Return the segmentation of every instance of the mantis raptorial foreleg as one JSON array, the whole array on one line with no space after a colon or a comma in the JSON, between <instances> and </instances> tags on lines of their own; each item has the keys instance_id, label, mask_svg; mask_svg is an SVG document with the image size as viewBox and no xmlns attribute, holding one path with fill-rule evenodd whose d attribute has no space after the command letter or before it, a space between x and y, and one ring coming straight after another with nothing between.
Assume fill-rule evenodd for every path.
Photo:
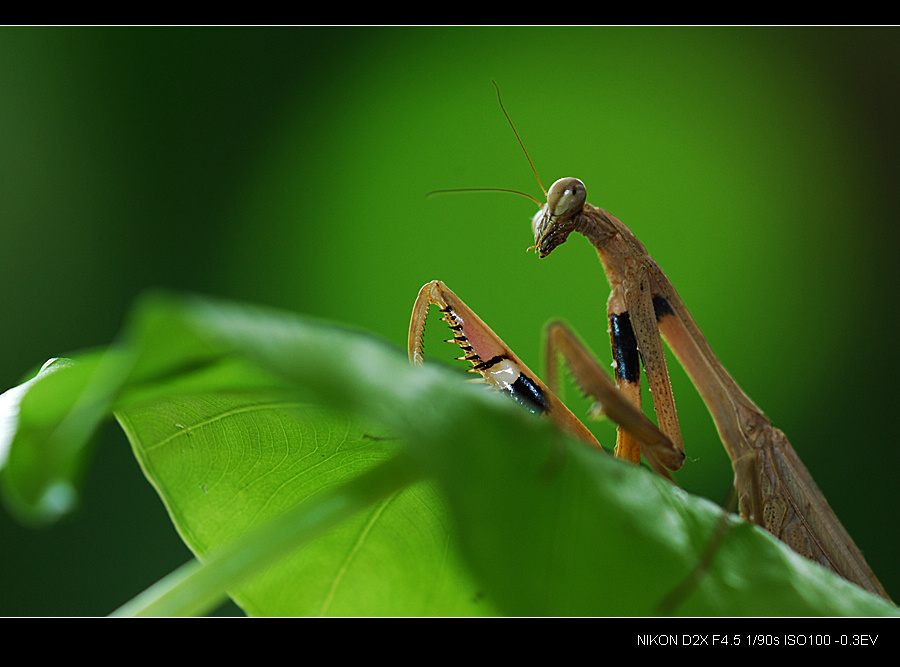
<instances>
[{"instance_id":1,"label":"mantis raptorial foreleg","mask_svg":"<svg viewBox=\"0 0 900 667\"><path fill-rule=\"evenodd\" d=\"M458 344L464 354L459 358L472 364L471 372L479 373L487 384L500 391L508 394L530 411L547 416L563 429L592 446L600 447L596 438L568 409L548 386L522 362L508 346L451 290L440 281L432 281L421 288L412 312L408 337L408 352L411 363L420 364L424 361L423 336L429 307L436 304L442 313L442 318L455 334L447 342ZM623 425L644 445L648 461L663 473L662 465L671 470L680 469L684 459L683 451L678 448L620 392L590 354L562 323L555 323L548 328L548 341L566 360L576 382L584 393L600 403L604 412L618 424Z\"/></svg>"},{"instance_id":2,"label":"mantis raptorial foreleg","mask_svg":"<svg viewBox=\"0 0 900 667\"><path fill-rule=\"evenodd\" d=\"M667 470L679 470L684 460L683 448L678 446L663 432L640 412L640 394L635 398L627 392L621 391L622 385L614 385L593 355L569 328L561 322L557 321L548 324L546 334L547 383L555 392L559 385L554 360L558 356L564 360L574 381L585 395L597 400L603 413L619 426L615 455L639 464L643 443L643 451L648 463L660 474L669 477ZM639 392L639 382L631 382L629 388L636 386Z\"/></svg>"}]
</instances>

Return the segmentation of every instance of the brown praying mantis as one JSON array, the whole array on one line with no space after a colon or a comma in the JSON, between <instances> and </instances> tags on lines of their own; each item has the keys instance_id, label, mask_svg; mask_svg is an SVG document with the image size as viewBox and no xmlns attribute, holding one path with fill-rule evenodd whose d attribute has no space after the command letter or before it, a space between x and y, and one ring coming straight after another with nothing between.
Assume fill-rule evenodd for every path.
<instances>
[{"instance_id":1,"label":"brown praying mantis","mask_svg":"<svg viewBox=\"0 0 900 667\"><path fill-rule=\"evenodd\" d=\"M563 323L552 323L547 330L548 383L542 382L470 308L439 280L422 286L413 308L408 337L410 362L422 364L425 321L430 305L437 304L454 336L450 341L459 345L471 367L490 386L509 394L529 410L545 415L566 431L595 447L600 447L595 437L554 394L557 354L565 361L576 384L618 425L615 456L639 464L642 451L649 465L662 474L681 468L685 455L663 345L664 339L697 388L712 417L734 469L734 484L742 517L757 524L801 554L876 595L891 600L785 436L747 396L717 358L669 279L627 226L611 214L586 202L586 186L577 178L561 178L546 192L546 202L533 218L534 250L543 259L575 232L584 235L598 253L611 289L607 307L615 371L615 384L577 337ZM648 378L658 427L641 412L640 364Z\"/></svg>"}]
</instances>

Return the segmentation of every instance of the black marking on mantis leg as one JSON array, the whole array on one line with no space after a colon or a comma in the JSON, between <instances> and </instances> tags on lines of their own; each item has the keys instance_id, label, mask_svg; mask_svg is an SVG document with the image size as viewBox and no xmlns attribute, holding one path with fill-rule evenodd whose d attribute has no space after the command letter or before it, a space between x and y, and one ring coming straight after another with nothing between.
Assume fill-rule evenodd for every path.
<instances>
[{"instance_id":1,"label":"black marking on mantis leg","mask_svg":"<svg viewBox=\"0 0 900 667\"><path fill-rule=\"evenodd\" d=\"M663 295L655 295L652 300L655 316L658 323L667 315L674 315L674 312L668 300Z\"/></svg>"},{"instance_id":2,"label":"black marking on mantis leg","mask_svg":"<svg viewBox=\"0 0 900 667\"><path fill-rule=\"evenodd\" d=\"M524 374L520 373L518 378L510 387L509 391L512 397L521 405L530 411L537 414L541 414L546 411L549 407L545 396L538 386L535 385L533 381Z\"/></svg>"},{"instance_id":3,"label":"black marking on mantis leg","mask_svg":"<svg viewBox=\"0 0 900 667\"><path fill-rule=\"evenodd\" d=\"M640 378L640 363L637 343L628 312L609 315L610 329L615 365L615 372L617 381L638 382Z\"/></svg>"},{"instance_id":4,"label":"black marking on mantis leg","mask_svg":"<svg viewBox=\"0 0 900 667\"><path fill-rule=\"evenodd\" d=\"M485 371L504 360L509 358L507 355L498 355L486 361L481 361L475 366L475 370L479 371Z\"/></svg>"},{"instance_id":5,"label":"black marking on mantis leg","mask_svg":"<svg viewBox=\"0 0 900 667\"><path fill-rule=\"evenodd\" d=\"M516 379L505 388L515 401L533 413L541 414L548 409L548 402L543 392L531 378L520 370ZM481 361L473 366L475 371L482 372L486 371L500 363L509 360L508 355L498 355L486 361Z\"/></svg>"}]
</instances>

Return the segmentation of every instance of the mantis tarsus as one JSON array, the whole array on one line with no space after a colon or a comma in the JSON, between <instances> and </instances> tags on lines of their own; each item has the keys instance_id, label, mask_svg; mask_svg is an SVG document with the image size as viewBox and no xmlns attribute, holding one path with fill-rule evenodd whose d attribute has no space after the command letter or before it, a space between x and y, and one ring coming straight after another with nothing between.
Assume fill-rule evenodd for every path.
<instances>
[{"instance_id":1,"label":"mantis tarsus","mask_svg":"<svg viewBox=\"0 0 900 667\"><path fill-rule=\"evenodd\" d=\"M561 178L552 185L532 224L537 255L543 259L575 232L584 235L597 251L611 287L607 306L615 370L615 385L576 337L563 325L554 322L548 329L548 360L562 356L580 388L600 403L605 414L619 425L615 455L639 463L642 450L649 464L662 473L680 468L685 458L661 337L682 364L710 411L723 444L733 464L740 514L761 526L801 554L876 595L890 599L788 441L737 384L714 353L666 275L627 226L611 214L586 202L585 184L575 178ZM569 432L597 447L597 440L548 388L556 383L548 377L547 386L537 378L481 319L441 282L435 280L421 288L412 313L408 341L410 361L418 364L423 361L422 338L428 307L437 303L466 359L488 384L509 394L533 411L547 415ZM640 411L640 366L642 362L647 376L659 428Z\"/></svg>"}]
</instances>

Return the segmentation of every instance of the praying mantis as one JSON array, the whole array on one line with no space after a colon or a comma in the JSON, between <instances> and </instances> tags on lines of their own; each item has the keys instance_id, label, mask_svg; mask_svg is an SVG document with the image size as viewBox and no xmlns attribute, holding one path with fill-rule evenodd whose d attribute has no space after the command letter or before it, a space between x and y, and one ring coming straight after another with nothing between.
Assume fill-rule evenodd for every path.
<instances>
[{"instance_id":1,"label":"praying mantis","mask_svg":"<svg viewBox=\"0 0 900 667\"><path fill-rule=\"evenodd\" d=\"M610 213L587 202L585 185L578 178L561 178L545 191L546 201L533 218L534 249L540 258L546 258L574 232L584 235L597 252L611 288L607 308L614 362L615 384L575 334L559 321L547 326L547 361L563 358L576 384L617 424L615 456L639 464L642 452L649 465L665 477L682 466L685 456L662 340L666 342L705 401L732 464L740 514L790 546L793 550L884 599L891 600L785 436L748 397L718 359L669 279L628 227ZM556 363L548 363L547 383L542 382L474 312L441 281L432 281L421 288L413 308L408 335L408 352L411 363L423 364L423 334L430 305L437 305L463 355L487 385L510 395L530 411L547 416L565 431L595 447L600 447L595 437L554 394ZM641 412L641 364L647 377L657 420L656 425Z\"/></svg>"}]
</instances>

